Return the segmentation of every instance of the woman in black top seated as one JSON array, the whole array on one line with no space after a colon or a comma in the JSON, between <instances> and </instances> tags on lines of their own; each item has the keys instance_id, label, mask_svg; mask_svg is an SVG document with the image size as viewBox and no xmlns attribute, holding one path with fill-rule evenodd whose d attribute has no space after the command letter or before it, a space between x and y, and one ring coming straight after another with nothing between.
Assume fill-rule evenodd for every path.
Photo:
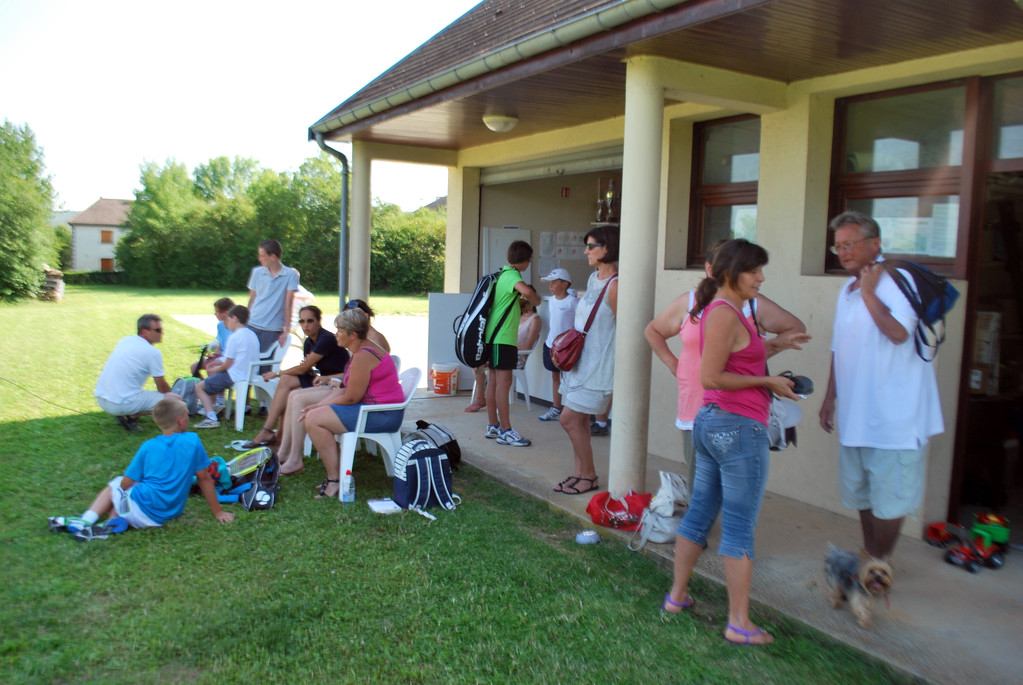
<instances>
[{"instance_id":1,"label":"woman in black top seated","mask_svg":"<svg viewBox=\"0 0 1023 685\"><path fill-rule=\"evenodd\" d=\"M321 327L322 311L314 305L306 305L299 312L299 323L307 337L303 345L304 357L301 363L293 367L278 371L272 370L262 374L264 380L280 379L262 429L245 447L274 446L280 444L274 428L278 421L284 415L292 390L308 388L321 384L326 385L332 376L341 376L349 359L348 351L338 345L334 335Z\"/></svg>"}]
</instances>

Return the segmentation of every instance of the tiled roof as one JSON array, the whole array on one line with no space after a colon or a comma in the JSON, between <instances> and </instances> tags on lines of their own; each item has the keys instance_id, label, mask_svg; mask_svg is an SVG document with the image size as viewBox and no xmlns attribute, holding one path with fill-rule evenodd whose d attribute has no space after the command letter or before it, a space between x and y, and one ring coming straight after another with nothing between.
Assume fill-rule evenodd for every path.
<instances>
[{"instance_id":1,"label":"tiled roof","mask_svg":"<svg viewBox=\"0 0 1023 685\"><path fill-rule=\"evenodd\" d=\"M589 12L618 4L622 0L485 0L448 26L333 110L325 119L340 111L351 110L463 63L475 59L534 34Z\"/></svg>"},{"instance_id":2,"label":"tiled roof","mask_svg":"<svg viewBox=\"0 0 1023 685\"><path fill-rule=\"evenodd\" d=\"M120 227L124 225L133 202L132 200L110 199L101 198L88 208L71 219L68 223L74 225L92 225Z\"/></svg>"}]
</instances>

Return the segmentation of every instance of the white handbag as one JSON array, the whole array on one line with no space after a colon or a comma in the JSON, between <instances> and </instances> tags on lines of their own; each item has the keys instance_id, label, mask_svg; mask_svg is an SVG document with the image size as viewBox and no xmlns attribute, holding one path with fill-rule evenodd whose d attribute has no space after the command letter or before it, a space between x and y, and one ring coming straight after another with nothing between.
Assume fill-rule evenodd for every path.
<instances>
[{"instance_id":1,"label":"white handbag","mask_svg":"<svg viewBox=\"0 0 1023 685\"><path fill-rule=\"evenodd\" d=\"M689 505L689 492L685 478L672 472L660 471L661 485L642 516L639 527L633 534L628 544L628 548L633 551L639 551L647 542L664 543L672 541L675 537L677 529Z\"/></svg>"}]
</instances>

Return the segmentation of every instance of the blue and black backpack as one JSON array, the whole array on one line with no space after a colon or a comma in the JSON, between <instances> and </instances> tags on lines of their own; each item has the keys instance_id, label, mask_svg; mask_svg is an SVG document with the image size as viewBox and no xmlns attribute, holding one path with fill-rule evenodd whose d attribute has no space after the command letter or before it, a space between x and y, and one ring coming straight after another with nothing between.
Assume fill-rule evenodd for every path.
<instances>
[{"instance_id":1,"label":"blue and black backpack","mask_svg":"<svg viewBox=\"0 0 1023 685\"><path fill-rule=\"evenodd\" d=\"M903 259L886 258L880 262L913 307L918 317L918 321L914 336L914 342L917 354L925 361L930 362L936 357L937 349L945 339L945 314L952 309L959 296L958 290L946 279L922 265L912 261ZM909 274L914 283L910 283L903 271Z\"/></svg>"}]
</instances>

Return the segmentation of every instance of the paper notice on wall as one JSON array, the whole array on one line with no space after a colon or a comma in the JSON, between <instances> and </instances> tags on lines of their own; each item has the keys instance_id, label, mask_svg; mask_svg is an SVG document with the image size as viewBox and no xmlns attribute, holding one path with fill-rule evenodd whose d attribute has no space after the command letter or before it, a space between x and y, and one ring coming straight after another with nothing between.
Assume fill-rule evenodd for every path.
<instances>
[{"instance_id":1,"label":"paper notice on wall","mask_svg":"<svg viewBox=\"0 0 1023 685\"><path fill-rule=\"evenodd\" d=\"M539 258L554 258L557 244L556 233L549 231L542 231L540 235Z\"/></svg>"},{"instance_id":2,"label":"paper notice on wall","mask_svg":"<svg viewBox=\"0 0 1023 685\"><path fill-rule=\"evenodd\" d=\"M558 231L556 240L559 247L582 247L585 234L581 232L569 231Z\"/></svg>"}]
</instances>

